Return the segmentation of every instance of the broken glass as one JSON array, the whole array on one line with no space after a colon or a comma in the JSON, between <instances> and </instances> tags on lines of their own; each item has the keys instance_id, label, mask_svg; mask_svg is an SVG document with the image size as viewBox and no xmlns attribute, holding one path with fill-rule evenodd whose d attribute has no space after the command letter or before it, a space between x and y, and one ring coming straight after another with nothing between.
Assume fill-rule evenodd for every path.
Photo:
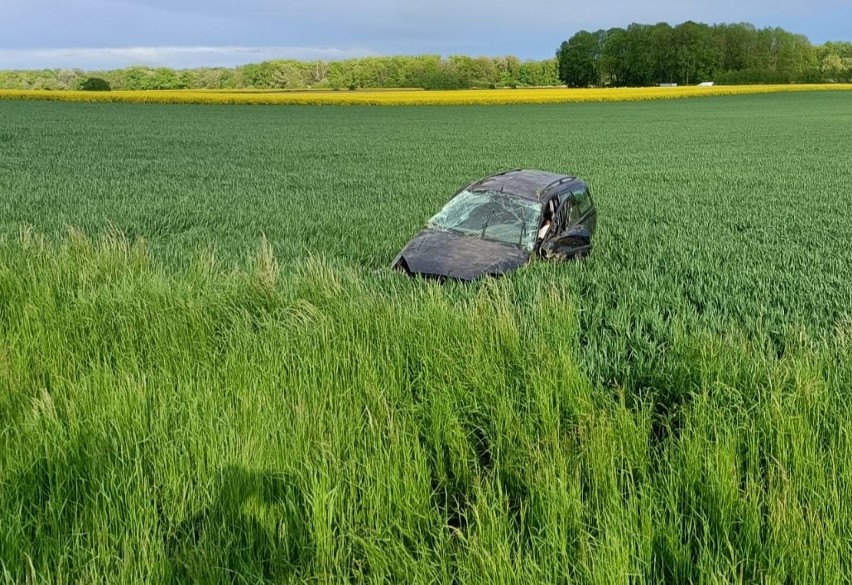
<instances>
[{"instance_id":1,"label":"broken glass","mask_svg":"<svg viewBox=\"0 0 852 585\"><path fill-rule=\"evenodd\" d=\"M534 247L541 217L540 203L534 201L530 201L508 194L490 191L474 192L465 190L457 195L429 220L428 227L458 233L466 236L519 245L529 252Z\"/></svg>"}]
</instances>

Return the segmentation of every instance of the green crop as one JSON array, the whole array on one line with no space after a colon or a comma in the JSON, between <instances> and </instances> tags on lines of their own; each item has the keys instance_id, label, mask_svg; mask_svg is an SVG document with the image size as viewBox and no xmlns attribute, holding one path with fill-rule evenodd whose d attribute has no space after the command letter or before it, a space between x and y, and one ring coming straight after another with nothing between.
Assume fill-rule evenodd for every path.
<instances>
[{"instance_id":1,"label":"green crop","mask_svg":"<svg viewBox=\"0 0 852 585\"><path fill-rule=\"evenodd\" d=\"M440 108L228 107L0 102L0 574L7 582L757 582L841 582L852 572L852 437L849 433L852 348L851 152L847 146L852 114L841 92L643 103ZM467 286L410 280L385 268L411 235L463 183L507 166L577 173L590 183L600 215L594 253L582 263L532 263L512 275Z\"/></svg>"}]
</instances>

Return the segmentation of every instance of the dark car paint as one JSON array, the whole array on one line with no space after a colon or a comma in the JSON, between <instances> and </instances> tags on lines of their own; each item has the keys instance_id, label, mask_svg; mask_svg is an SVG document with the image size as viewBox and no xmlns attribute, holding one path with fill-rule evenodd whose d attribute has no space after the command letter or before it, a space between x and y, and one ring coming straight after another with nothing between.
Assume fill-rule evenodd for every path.
<instances>
[{"instance_id":1,"label":"dark car paint","mask_svg":"<svg viewBox=\"0 0 852 585\"><path fill-rule=\"evenodd\" d=\"M462 189L477 190L487 190L510 193L524 199L535 201L543 201L541 195L552 190L554 186L559 186L572 181L577 181L576 177L536 170L528 170L516 169L487 177L474 182Z\"/></svg>"},{"instance_id":2,"label":"dark car paint","mask_svg":"<svg viewBox=\"0 0 852 585\"><path fill-rule=\"evenodd\" d=\"M441 230L425 229L418 233L406 246L393 262L393 267L398 267L411 274L440 278L445 277L467 281L474 280L484 275L499 275L518 268L529 260L529 254L519 246L465 236Z\"/></svg>"},{"instance_id":3,"label":"dark car paint","mask_svg":"<svg viewBox=\"0 0 852 585\"><path fill-rule=\"evenodd\" d=\"M580 218L567 221L561 228L555 223L543 240L537 243L531 253L519 246L464 236L436 229L424 229L413 238L393 261L392 268L414 275L470 281L485 275L500 275L518 268L535 256L559 259L569 259L588 255L592 247L591 239L596 229L597 213L588 185L577 177L540 171L516 169L487 177L469 184L456 192L485 190L506 192L524 199L541 201L543 213L549 202L555 198L559 204L553 219L566 212L573 191L582 188L588 191L590 207Z\"/></svg>"},{"instance_id":4,"label":"dark car paint","mask_svg":"<svg viewBox=\"0 0 852 585\"><path fill-rule=\"evenodd\" d=\"M543 242L540 246L539 254L542 256L549 259L560 259L564 260L587 256L591 251L591 241L592 233L583 225L579 223L561 233Z\"/></svg>"}]
</instances>

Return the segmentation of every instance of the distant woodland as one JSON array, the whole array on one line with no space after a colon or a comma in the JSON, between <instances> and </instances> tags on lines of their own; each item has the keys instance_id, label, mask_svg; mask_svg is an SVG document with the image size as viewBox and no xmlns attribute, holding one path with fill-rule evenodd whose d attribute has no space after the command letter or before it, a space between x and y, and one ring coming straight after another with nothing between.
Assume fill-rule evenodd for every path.
<instances>
[{"instance_id":1,"label":"distant woodland","mask_svg":"<svg viewBox=\"0 0 852 585\"><path fill-rule=\"evenodd\" d=\"M665 22L652 25L633 24L627 27L592 32L580 31L561 44L557 56L560 80L571 87L604 86L643 86L663 83L692 84L708 81L726 84L852 82L852 42L830 42L819 46L812 45L806 36L775 28L757 29L749 24L726 24L708 25L689 21L673 27Z\"/></svg>"},{"instance_id":2,"label":"distant woodland","mask_svg":"<svg viewBox=\"0 0 852 585\"><path fill-rule=\"evenodd\" d=\"M106 80L112 89L150 90L155 89L309 89L413 88L436 89L481 88L527 86L551 86L560 84L556 59L523 62L515 57L483 57L423 55L413 56L370 57L337 61L318 61L274 60L232 68L217 67L176 70L170 68L137 66L110 71L90 72L74 69L0 72L0 88L40 89L77 89L84 80L93 77Z\"/></svg>"},{"instance_id":3,"label":"distant woodland","mask_svg":"<svg viewBox=\"0 0 852 585\"><path fill-rule=\"evenodd\" d=\"M56 69L0 71L0 89L118 89L141 90L166 89L337 89L386 88L452 89L567 85L572 87L609 86L646 86L664 83L691 84L707 81L724 84L852 82L852 42L833 42L814 46L805 36L776 28L758 29L749 24L724 24L708 25L689 21L675 26L664 23L651 25L632 24L626 28L578 32L559 45L555 58L539 61L522 61L515 57L474 57L457 55L446 58L436 55L373 57L334 61L273 60L231 68L211 67L184 69L138 66L106 71L86 71L79 69Z\"/></svg>"}]
</instances>

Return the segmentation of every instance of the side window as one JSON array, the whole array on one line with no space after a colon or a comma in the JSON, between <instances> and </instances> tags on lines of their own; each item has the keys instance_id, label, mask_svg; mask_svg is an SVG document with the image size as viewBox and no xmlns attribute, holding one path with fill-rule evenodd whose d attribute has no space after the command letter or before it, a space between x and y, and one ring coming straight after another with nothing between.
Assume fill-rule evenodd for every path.
<instances>
[{"instance_id":1,"label":"side window","mask_svg":"<svg viewBox=\"0 0 852 585\"><path fill-rule=\"evenodd\" d=\"M582 216L578 199L574 193L568 195L562 207L563 215L563 221L561 226L563 229L568 227L575 222Z\"/></svg>"},{"instance_id":2,"label":"side window","mask_svg":"<svg viewBox=\"0 0 852 585\"><path fill-rule=\"evenodd\" d=\"M564 229L570 221L570 216L569 201L570 194L560 195L559 200L560 204L557 210L554 218L554 222L558 230Z\"/></svg>"},{"instance_id":3,"label":"side window","mask_svg":"<svg viewBox=\"0 0 852 585\"><path fill-rule=\"evenodd\" d=\"M576 202L578 213L577 218L591 210L592 204L590 195L587 188L579 189L572 192L572 196Z\"/></svg>"},{"instance_id":4,"label":"side window","mask_svg":"<svg viewBox=\"0 0 852 585\"><path fill-rule=\"evenodd\" d=\"M552 219L556 214L559 207L561 203L561 199L559 196L555 196L548 202L547 209L547 215Z\"/></svg>"}]
</instances>

